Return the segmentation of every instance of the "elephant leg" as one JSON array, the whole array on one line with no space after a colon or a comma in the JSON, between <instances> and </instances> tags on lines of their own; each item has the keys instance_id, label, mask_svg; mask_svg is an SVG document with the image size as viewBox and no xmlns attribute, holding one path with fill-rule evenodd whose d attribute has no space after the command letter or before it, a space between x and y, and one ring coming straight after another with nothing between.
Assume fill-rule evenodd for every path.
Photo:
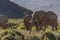
<instances>
[{"instance_id":1,"label":"elephant leg","mask_svg":"<svg viewBox=\"0 0 60 40\"><path fill-rule=\"evenodd\" d=\"M53 32L55 27L53 26L52 26L52 30Z\"/></svg>"},{"instance_id":2,"label":"elephant leg","mask_svg":"<svg viewBox=\"0 0 60 40\"><path fill-rule=\"evenodd\" d=\"M41 28L44 32L46 29L47 25L45 24L41 24Z\"/></svg>"},{"instance_id":3,"label":"elephant leg","mask_svg":"<svg viewBox=\"0 0 60 40\"><path fill-rule=\"evenodd\" d=\"M55 27L55 30L58 30L57 25L58 27L58 22Z\"/></svg>"},{"instance_id":4,"label":"elephant leg","mask_svg":"<svg viewBox=\"0 0 60 40\"><path fill-rule=\"evenodd\" d=\"M57 26L55 26L55 30L58 30Z\"/></svg>"},{"instance_id":5,"label":"elephant leg","mask_svg":"<svg viewBox=\"0 0 60 40\"><path fill-rule=\"evenodd\" d=\"M43 28L42 28L44 32L46 29L46 25L47 27L46 23L46 19L42 19L42 20L41 24Z\"/></svg>"},{"instance_id":6,"label":"elephant leg","mask_svg":"<svg viewBox=\"0 0 60 40\"><path fill-rule=\"evenodd\" d=\"M28 22L26 25L25 23L26 30L29 31L30 31L30 24Z\"/></svg>"},{"instance_id":7,"label":"elephant leg","mask_svg":"<svg viewBox=\"0 0 60 40\"><path fill-rule=\"evenodd\" d=\"M51 28L52 26L52 31L54 31L54 27L55 28L53 24L50 24Z\"/></svg>"},{"instance_id":8,"label":"elephant leg","mask_svg":"<svg viewBox=\"0 0 60 40\"><path fill-rule=\"evenodd\" d=\"M32 30L32 26L29 26L29 30L31 31Z\"/></svg>"},{"instance_id":9,"label":"elephant leg","mask_svg":"<svg viewBox=\"0 0 60 40\"><path fill-rule=\"evenodd\" d=\"M52 31L54 31L58 30L57 25L52 25Z\"/></svg>"},{"instance_id":10,"label":"elephant leg","mask_svg":"<svg viewBox=\"0 0 60 40\"><path fill-rule=\"evenodd\" d=\"M41 28L44 32L46 30L46 26L43 26L42 24Z\"/></svg>"},{"instance_id":11,"label":"elephant leg","mask_svg":"<svg viewBox=\"0 0 60 40\"><path fill-rule=\"evenodd\" d=\"M26 26L26 30L28 31L28 26Z\"/></svg>"},{"instance_id":12,"label":"elephant leg","mask_svg":"<svg viewBox=\"0 0 60 40\"><path fill-rule=\"evenodd\" d=\"M33 24L30 23L28 27L29 27L29 34L31 34L32 30L31 31Z\"/></svg>"},{"instance_id":13,"label":"elephant leg","mask_svg":"<svg viewBox=\"0 0 60 40\"><path fill-rule=\"evenodd\" d=\"M45 25L43 31L47 30L46 29L46 26Z\"/></svg>"},{"instance_id":14,"label":"elephant leg","mask_svg":"<svg viewBox=\"0 0 60 40\"><path fill-rule=\"evenodd\" d=\"M30 31L28 27L29 26L26 26L26 30L29 31Z\"/></svg>"},{"instance_id":15,"label":"elephant leg","mask_svg":"<svg viewBox=\"0 0 60 40\"><path fill-rule=\"evenodd\" d=\"M45 31L47 26L45 22L44 21L41 25L43 26L41 26L43 31Z\"/></svg>"},{"instance_id":16,"label":"elephant leg","mask_svg":"<svg viewBox=\"0 0 60 40\"><path fill-rule=\"evenodd\" d=\"M38 33L41 29L41 26L37 23L35 23L36 29Z\"/></svg>"},{"instance_id":17,"label":"elephant leg","mask_svg":"<svg viewBox=\"0 0 60 40\"><path fill-rule=\"evenodd\" d=\"M39 26L36 27L37 32L39 32L41 30Z\"/></svg>"},{"instance_id":18,"label":"elephant leg","mask_svg":"<svg viewBox=\"0 0 60 40\"><path fill-rule=\"evenodd\" d=\"M42 30L42 26L40 24L40 30Z\"/></svg>"},{"instance_id":19,"label":"elephant leg","mask_svg":"<svg viewBox=\"0 0 60 40\"><path fill-rule=\"evenodd\" d=\"M29 31L31 31L30 24L31 23L26 24L29 26L27 26Z\"/></svg>"},{"instance_id":20,"label":"elephant leg","mask_svg":"<svg viewBox=\"0 0 60 40\"><path fill-rule=\"evenodd\" d=\"M52 31L56 31L57 29L57 27L53 26L52 27Z\"/></svg>"}]
</instances>

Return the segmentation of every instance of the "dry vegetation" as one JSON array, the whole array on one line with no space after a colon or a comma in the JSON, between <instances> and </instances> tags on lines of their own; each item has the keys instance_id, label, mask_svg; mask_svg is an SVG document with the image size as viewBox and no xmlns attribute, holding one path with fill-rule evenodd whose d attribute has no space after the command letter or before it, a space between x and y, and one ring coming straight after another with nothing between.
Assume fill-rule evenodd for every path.
<instances>
[{"instance_id":1,"label":"dry vegetation","mask_svg":"<svg viewBox=\"0 0 60 40\"><path fill-rule=\"evenodd\" d=\"M23 40L21 37L21 36L18 35L13 31L16 30L23 34L24 36L24 40L56 40L60 40L60 23L59 21L58 30L53 32L52 33L51 27L48 27L44 33L42 30L40 32L36 32L36 30L35 25L32 29L32 31L30 35L28 32L28 30L27 32L24 26L23 19L8 19L9 21L9 23L18 24L19 24L15 29L14 26L10 27L8 25L8 29L1 29L0 27L0 40Z\"/></svg>"}]
</instances>

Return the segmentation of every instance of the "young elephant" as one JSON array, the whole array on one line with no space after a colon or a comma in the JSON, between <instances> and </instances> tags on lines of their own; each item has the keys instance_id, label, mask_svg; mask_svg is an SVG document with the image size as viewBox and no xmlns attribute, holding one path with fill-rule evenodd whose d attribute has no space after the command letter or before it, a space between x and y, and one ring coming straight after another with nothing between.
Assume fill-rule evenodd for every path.
<instances>
[{"instance_id":1,"label":"young elephant","mask_svg":"<svg viewBox=\"0 0 60 40\"><path fill-rule=\"evenodd\" d=\"M24 18L24 21L25 29L26 27L27 31L31 31L32 27L30 27L31 23L31 21L32 15L28 15ZM33 25L37 26L37 21L35 20Z\"/></svg>"}]
</instances>

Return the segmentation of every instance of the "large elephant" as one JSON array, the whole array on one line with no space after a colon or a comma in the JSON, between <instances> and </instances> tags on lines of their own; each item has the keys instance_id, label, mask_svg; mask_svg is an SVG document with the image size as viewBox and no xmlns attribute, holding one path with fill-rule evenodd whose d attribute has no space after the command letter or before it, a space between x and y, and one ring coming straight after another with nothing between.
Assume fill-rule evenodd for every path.
<instances>
[{"instance_id":1,"label":"large elephant","mask_svg":"<svg viewBox=\"0 0 60 40\"><path fill-rule=\"evenodd\" d=\"M57 16L54 12L50 11L47 12L43 11L36 11L32 17L31 22L32 20L30 28L31 26L32 28L33 23L34 25L34 20L37 20L37 27L36 25L37 31L40 31L42 29L45 31L48 24L49 25L52 27L52 31L57 30L58 23L57 20ZM45 28L42 28L43 26ZM55 28L55 29L54 30L54 28Z\"/></svg>"},{"instance_id":2,"label":"large elephant","mask_svg":"<svg viewBox=\"0 0 60 40\"><path fill-rule=\"evenodd\" d=\"M24 19L24 23L25 27L27 30L28 31L32 31L29 29L33 29L32 28L31 26L30 28L31 22L32 15L26 15ZM38 21L34 20L34 24L33 25L37 26L37 22Z\"/></svg>"},{"instance_id":3,"label":"large elephant","mask_svg":"<svg viewBox=\"0 0 60 40\"><path fill-rule=\"evenodd\" d=\"M31 20L32 21L30 27L31 28L34 23L34 20L37 20L37 24L36 29L37 27L37 32L41 30L43 26L45 28L43 29L45 32L46 26L46 21L45 23L46 19L46 12L44 11L36 11L32 17Z\"/></svg>"},{"instance_id":4,"label":"large elephant","mask_svg":"<svg viewBox=\"0 0 60 40\"><path fill-rule=\"evenodd\" d=\"M50 25L51 26L53 31L54 31L54 27L56 31L57 30L57 26L58 24L57 19L57 15L52 11L48 11L46 15L46 25Z\"/></svg>"},{"instance_id":5,"label":"large elephant","mask_svg":"<svg viewBox=\"0 0 60 40\"><path fill-rule=\"evenodd\" d=\"M3 27L1 28L6 29L7 27L8 18L4 15L0 15L0 27Z\"/></svg>"},{"instance_id":6,"label":"large elephant","mask_svg":"<svg viewBox=\"0 0 60 40\"><path fill-rule=\"evenodd\" d=\"M33 13L33 15L29 15L25 17L24 22L27 30L31 30L33 25L35 25L38 33L42 28L45 32L47 25L50 25L52 28L53 31L55 27L55 30L57 30L57 26L58 24L57 20L57 16L54 12L50 11L47 12L43 11L35 11L37 12ZM43 27L44 27L44 28L43 29Z\"/></svg>"},{"instance_id":7,"label":"large elephant","mask_svg":"<svg viewBox=\"0 0 60 40\"><path fill-rule=\"evenodd\" d=\"M31 22L31 16L27 15L26 15L24 19L24 24L26 29L29 31L30 28L29 27L31 23L30 20Z\"/></svg>"}]
</instances>

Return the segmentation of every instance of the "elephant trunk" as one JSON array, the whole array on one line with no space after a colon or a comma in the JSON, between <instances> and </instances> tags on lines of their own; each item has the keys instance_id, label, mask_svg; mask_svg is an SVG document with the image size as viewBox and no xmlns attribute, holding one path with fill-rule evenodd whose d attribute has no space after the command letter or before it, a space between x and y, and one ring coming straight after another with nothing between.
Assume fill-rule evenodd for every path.
<instances>
[{"instance_id":1,"label":"elephant trunk","mask_svg":"<svg viewBox=\"0 0 60 40\"><path fill-rule=\"evenodd\" d=\"M31 21L30 30L31 30L34 23L35 17L34 15L36 14L34 12L32 15Z\"/></svg>"}]
</instances>

